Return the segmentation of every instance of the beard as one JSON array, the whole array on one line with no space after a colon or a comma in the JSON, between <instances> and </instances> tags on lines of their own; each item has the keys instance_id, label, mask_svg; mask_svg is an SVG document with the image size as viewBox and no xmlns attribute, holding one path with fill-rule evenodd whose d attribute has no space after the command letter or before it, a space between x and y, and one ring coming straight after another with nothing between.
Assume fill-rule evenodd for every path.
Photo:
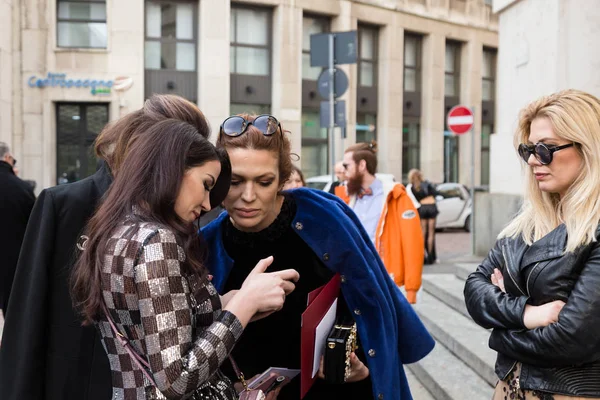
<instances>
[{"instance_id":1,"label":"beard","mask_svg":"<svg viewBox=\"0 0 600 400\"><path fill-rule=\"evenodd\" d=\"M353 177L348 177L347 182L347 187L349 195L353 196L358 194L361 192L362 188L363 181L365 174L358 171L357 170Z\"/></svg>"}]
</instances>

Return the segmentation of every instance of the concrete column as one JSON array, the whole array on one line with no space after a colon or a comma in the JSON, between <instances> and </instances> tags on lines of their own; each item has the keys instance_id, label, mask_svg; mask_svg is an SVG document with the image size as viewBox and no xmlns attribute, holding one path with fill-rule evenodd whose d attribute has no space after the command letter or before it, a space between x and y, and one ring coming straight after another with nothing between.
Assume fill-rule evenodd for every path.
<instances>
[{"instance_id":1,"label":"concrete column","mask_svg":"<svg viewBox=\"0 0 600 400\"><path fill-rule=\"evenodd\" d=\"M345 149L356 142L356 103L358 79L357 76L357 64L348 64L337 66L348 75L349 81L348 91L338 99L346 101L346 115L347 119L346 130L347 139L341 139L341 133L340 129L335 128L335 136L336 156L329 167L331 168L334 163L341 160ZM339 32L357 30L357 18L352 17L352 3L348 0L339 0L340 12L336 17L331 20L331 32Z\"/></svg>"},{"instance_id":2,"label":"concrete column","mask_svg":"<svg viewBox=\"0 0 600 400\"><path fill-rule=\"evenodd\" d=\"M230 21L230 1L200 1L199 13L198 68L198 105L210 122L213 132L210 139L216 141L220 124L229 115L230 97Z\"/></svg>"},{"instance_id":3,"label":"concrete column","mask_svg":"<svg viewBox=\"0 0 600 400\"><path fill-rule=\"evenodd\" d=\"M402 119L403 107L403 53L402 48L395 48L399 43L403 43L404 37L403 29L394 25L389 25L379 28L379 40L378 99L378 115L377 122L379 171L393 174L399 181L402 176L402 131L403 123Z\"/></svg>"},{"instance_id":4,"label":"concrete column","mask_svg":"<svg viewBox=\"0 0 600 400\"><path fill-rule=\"evenodd\" d=\"M471 178L471 170L472 158L471 146L472 140L471 135L475 134L475 185L480 185L481 163L481 129L482 111L481 107L482 91L482 68L483 46L479 41L473 38L462 46L461 54L460 77L460 103L467 106L474 108L474 124L473 131L463 135L459 139L459 181L470 187L472 185Z\"/></svg>"},{"instance_id":5,"label":"concrete column","mask_svg":"<svg viewBox=\"0 0 600 400\"><path fill-rule=\"evenodd\" d=\"M272 80L272 113L278 118L285 130L291 131L292 152L301 155L301 131L302 85L302 9L286 3L274 9L273 17ZM298 167L301 162L297 161Z\"/></svg>"},{"instance_id":6,"label":"concrete column","mask_svg":"<svg viewBox=\"0 0 600 400\"><path fill-rule=\"evenodd\" d=\"M444 69L445 47L445 38L442 34L433 33L423 37L422 48L423 55L422 60L422 75L421 79L422 97L421 136L421 168L425 177L434 182L442 182L444 177L444 139L443 135L445 123L444 106Z\"/></svg>"},{"instance_id":7,"label":"concrete column","mask_svg":"<svg viewBox=\"0 0 600 400\"><path fill-rule=\"evenodd\" d=\"M55 173L55 168L47 168L55 165L56 143L49 126L45 125L43 106L46 94L35 88L29 88L25 81L27 77L47 72L48 55L55 40L49 31L48 22L55 18L56 12L51 10L46 1L38 0L37 1L15 2L15 8L19 9L19 17L22 21L19 47L22 55L17 85L22 88L22 95L17 98L15 103L20 102L22 119L21 124L22 131L14 135L15 148L20 148L22 153L22 160L21 167L27 178L35 180L38 188L49 186Z\"/></svg>"},{"instance_id":8,"label":"concrete column","mask_svg":"<svg viewBox=\"0 0 600 400\"><path fill-rule=\"evenodd\" d=\"M13 26L13 10L15 6L13 0L0 1L0 141L7 143L9 146L13 146L13 113L12 106L13 100L12 96L13 82L13 44L11 39L13 36L13 30L18 26ZM14 155L18 158L18 154Z\"/></svg>"}]
</instances>

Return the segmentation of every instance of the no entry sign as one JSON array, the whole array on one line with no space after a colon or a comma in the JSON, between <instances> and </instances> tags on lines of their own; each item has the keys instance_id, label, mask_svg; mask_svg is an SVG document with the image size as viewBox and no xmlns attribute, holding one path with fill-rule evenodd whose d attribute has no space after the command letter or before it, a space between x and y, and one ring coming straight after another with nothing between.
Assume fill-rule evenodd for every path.
<instances>
[{"instance_id":1,"label":"no entry sign","mask_svg":"<svg viewBox=\"0 0 600 400\"><path fill-rule=\"evenodd\" d=\"M467 107L459 105L454 107L448 112L447 119L447 126L449 130L458 135L466 134L472 128L474 121L474 117L472 111Z\"/></svg>"}]
</instances>

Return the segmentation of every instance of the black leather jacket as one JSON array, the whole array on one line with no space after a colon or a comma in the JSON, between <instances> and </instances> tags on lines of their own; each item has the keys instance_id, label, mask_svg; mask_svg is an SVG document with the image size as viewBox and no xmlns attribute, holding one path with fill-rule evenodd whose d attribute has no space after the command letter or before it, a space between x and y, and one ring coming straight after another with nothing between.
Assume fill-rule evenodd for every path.
<instances>
[{"instance_id":1,"label":"black leather jacket","mask_svg":"<svg viewBox=\"0 0 600 400\"><path fill-rule=\"evenodd\" d=\"M474 321L484 327L493 329L489 343L490 347L498 352L495 371L500 379L505 379L518 361L522 363L520 382L521 388L575 396L600 397L600 245L597 241L582 247L571 253L564 254L567 237L566 227L561 225L531 246L526 245L521 238L516 239L506 238L500 239L483 262L467 280L464 292L467 308ZM526 304L541 305L556 300L567 302L559 315L559 321L546 327L527 330L523 323L523 315ZM502 292L490 282L494 268L498 268L503 274L506 292ZM596 230L596 238L600 237L600 230Z\"/></svg>"}]
</instances>

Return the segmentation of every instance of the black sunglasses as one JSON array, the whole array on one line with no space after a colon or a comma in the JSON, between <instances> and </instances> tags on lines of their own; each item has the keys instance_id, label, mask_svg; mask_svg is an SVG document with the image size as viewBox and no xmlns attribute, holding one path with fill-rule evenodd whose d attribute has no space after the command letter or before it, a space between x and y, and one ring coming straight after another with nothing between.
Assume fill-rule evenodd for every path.
<instances>
[{"instance_id":1,"label":"black sunglasses","mask_svg":"<svg viewBox=\"0 0 600 400\"><path fill-rule=\"evenodd\" d=\"M275 117L267 114L263 114L256 117L253 121L249 121L240 116L230 116L220 125L220 134L224 134L231 137L236 137L242 135L248 128L251 125L258 129L264 136L271 136L276 133L278 129L282 132L281 125Z\"/></svg>"},{"instance_id":2,"label":"black sunglasses","mask_svg":"<svg viewBox=\"0 0 600 400\"><path fill-rule=\"evenodd\" d=\"M553 153L562 149L568 148L574 146L574 143L572 143L560 146L549 147L543 143L537 143L533 145L520 144L518 148L519 155L521 156L523 160L527 163L532 154L542 165L547 165L551 163L553 159Z\"/></svg>"}]
</instances>

